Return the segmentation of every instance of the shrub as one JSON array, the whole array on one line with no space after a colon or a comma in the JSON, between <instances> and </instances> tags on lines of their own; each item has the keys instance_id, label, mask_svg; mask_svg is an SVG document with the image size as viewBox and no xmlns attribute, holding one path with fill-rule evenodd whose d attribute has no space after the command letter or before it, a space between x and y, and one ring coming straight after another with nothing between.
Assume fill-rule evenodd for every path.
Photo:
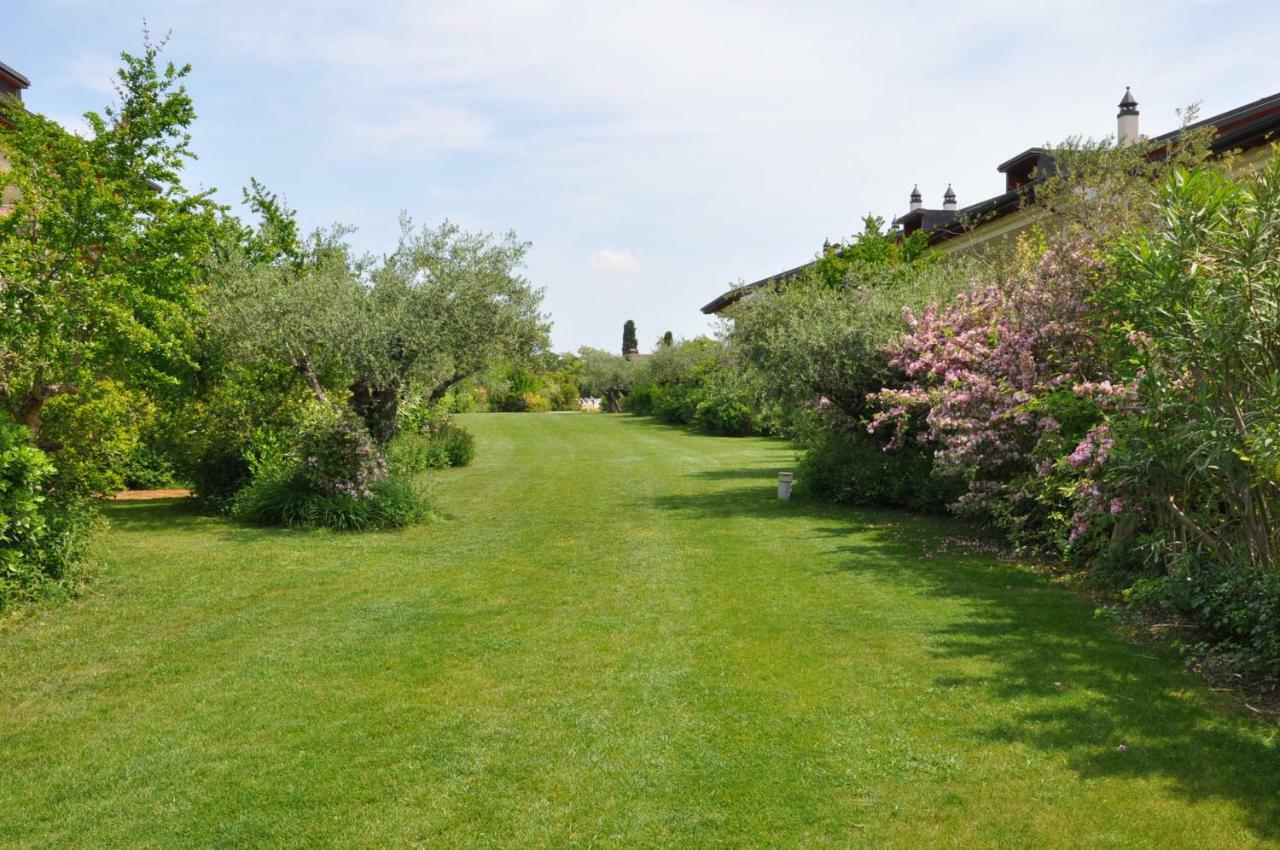
<instances>
[{"instance_id":1,"label":"shrub","mask_svg":"<svg viewBox=\"0 0 1280 850\"><path fill-rule=\"evenodd\" d=\"M1125 594L1128 601L1143 607L1176 613L1194 622L1218 643L1215 654L1229 656L1243 667L1260 666L1271 670L1280 669L1280 577L1251 570L1231 569L1186 559L1178 559L1171 567L1168 575L1138 580Z\"/></svg>"},{"instance_id":2,"label":"shrub","mask_svg":"<svg viewBox=\"0 0 1280 850\"><path fill-rule=\"evenodd\" d=\"M399 435L387 446L388 460L392 468L402 472L416 473L429 469L440 469L468 465L474 457L475 448L473 436L452 420L448 405L443 403L433 404L418 399L401 406Z\"/></svg>"},{"instance_id":3,"label":"shrub","mask_svg":"<svg viewBox=\"0 0 1280 850\"><path fill-rule=\"evenodd\" d=\"M441 469L468 465L474 457L474 437L464 429L450 422L426 433L405 432L394 438L387 448L388 467L396 474L413 474L432 469Z\"/></svg>"},{"instance_id":4,"label":"shrub","mask_svg":"<svg viewBox=\"0 0 1280 850\"><path fill-rule=\"evenodd\" d=\"M558 411L575 411L580 409L579 400L581 394L579 386L575 381L559 377L555 382L548 385L548 396L551 409Z\"/></svg>"},{"instance_id":5,"label":"shrub","mask_svg":"<svg viewBox=\"0 0 1280 850\"><path fill-rule=\"evenodd\" d=\"M448 459L441 445L433 441L429 436L410 432L402 432L389 443L386 449L388 467L391 474L416 474L427 470L444 468L449 465Z\"/></svg>"},{"instance_id":6,"label":"shrub","mask_svg":"<svg viewBox=\"0 0 1280 850\"><path fill-rule=\"evenodd\" d=\"M659 387L653 397L653 415L667 423L687 425L693 422L701 397L701 387L683 384L672 384Z\"/></svg>"},{"instance_id":7,"label":"shrub","mask_svg":"<svg viewBox=\"0 0 1280 850\"><path fill-rule=\"evenodd\" d=\"M301 483L319 495L336 496L368 497L372 485L384 479L387 473L386 459L378 450L363 423L353 415L344 411L336 414L326 410L317 412L302 428L298 438L296 473Z\"/></svg>"},{"instance_id":8,"label":"shrub","mask_svg":"<svg viewBox=\"0 0 1280 850\"><path fill-rule=\"evenodd\" d=\"M716 387L711 390L707 396L698 402L691 423L698 429L710 434L729 436L745 436L754 432L754 419L753 412L746 400L722 387Z\"/></svg>"},{"instance_id":9,"label":"shrub","mask_svg":"<svg viewBox=\"0 0 1280 850\"><path fill-rule=\"evenodd\" d=\"M624 401L625 408L636 415L647 416L654 415L656 397L659 391L658 386L649 380L635 385L628 392Z\"/></svg>"},{"instance_id":10,"label":"shrub","mask_svg":"<svg viewBox=\"0 0 1280 850\"><path fill-rule=\"evenodd\" d=\"M0 421L0 612L20 601L70 592L78 575L79 567L96 521L96 515L87 503L78 499L57 500L46 491L46 486L57 474L46 453L28 443L29 431L15 424Z\"/></svg>"},{"instance_id":11,"label":"shrub","mask_svg":"<svg viewBox=\"0 0 1280 850\"><path fill-rule=\"evenodd\" d=\"M125 487L131 489L154 489L172 486L176 478L173 464L169 456L152 443L142 441L125 458L119 471Z\"/></svg>"},{"instance_id":12,"label":"shrub","mask_svg":"<svg viewBox=\"0 0 1280 850\"><path fill-rule=\"evenodd\" d=\"M906 310L909 331L887 349L906 380L901 388L885 389L871 397L880 410L870 423L873 430L893 433L893 445L906 445L908 435L924 434L936 448L937 473L956 478L966 486L955 508L1000 522L1019 544L1069 534L1070 514L1041 511L1031 492L1050 492L1036 481L1054 469L1054 460L1070 450L1101 418L1093 392L1077 393L1078 388L1104 387L1106 397L1114 387L1101 381L1106 371L1095 312L1089 299L1106 266L1091 244L1073 243L1046 251L1024 271L998 283L975 282L946 306L931 305L918 314ZM1042 242L1024 239L1023 248L1029 255L1044 247Z\"/></svg>"},{"instance_id":13,"label":"shrub","mask_svg":"<svg viewBox=\"0 0 1280 850\"><path fill-rule=\"evenodd\" d=\"M423 521L430 516L430 501L422 483L408 476L392 476L370 484L363 493L318 492L307 474L294 470L256 477L235 497L232 512L235 517L256 524L329 529L341 531L357 531L401 527Z\"/></svg>"},{"instance_id":14,"label":"shrub","mask_svg":"<svg viewBox=\"0 0 1280 850\"><path fill-rule=\"evenodd\" d=\"M469 465L475 456L475 440L472 434L459 426L450 424L441 428L433 437L435 442L442 445L450 467L459 467Z\"/></svg>"},{"instance_id":15,"label":"shrub","mask_svg":"<svg viewBox=\"0 0 1280 850\"><path fill-rule=\"evenodd\" d=\"M532 413L541 413L548 412L552 409L552 405L549 399L537 393L525 393L521 398L523 412Z\"/></svg>"},{"instance_id":16,"label":"shrub","mask_svg":"<svg viewBox=\"0 0 1280 850\"><path fill-rule=\"evenodd\" d=\"M930 451L917 445L887 451L882 443L860 432L826 431L819 434L800 460L797 470L797 492L822 499L860 506L900 508L931 513L940 513L963 492L963 487L953 479L941 479L933 475L933 460Z\"/></svg>"},{"instance_id":17,"label":"shrub","mask_svg":"<svg viewBox=\"0 0 1280 850\"><path fill-rule=\"evenodd\" d=\"M293 379L287 370L233 362L220 368L218 379L204 396L181 405L173 414L172 437L176 470L179 477L189 482L199 498L215 508L226 509L235 495L251 479L267 445L276 445L275 451L292 452L299 423L306 419L308 407L297 395L283 391Z\"/></svg>"}]
</instances>

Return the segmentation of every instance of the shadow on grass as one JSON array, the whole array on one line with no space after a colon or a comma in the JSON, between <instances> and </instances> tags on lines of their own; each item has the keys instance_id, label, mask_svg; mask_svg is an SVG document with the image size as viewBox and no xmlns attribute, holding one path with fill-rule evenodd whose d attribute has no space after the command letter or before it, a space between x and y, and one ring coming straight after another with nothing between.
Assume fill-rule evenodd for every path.
<instances>
[{"instance_id":1,"label":"shadow on grass","mask_svg":"<svg viewBox=\"0 0 1280 850\"><path fill-rule=\"evenodd\" d=\"M102 504L103 514L116 529L132 531L159 531L172 532L186 529L204 531L202 524L181 524L178 520L196 518L213 518L214 514L195 499L179 497L173 498L127 501L107 501Z\"/></svg>"},{"instance_id":2,"label":"shadow on grass","mask_svg":"<svg viewBox=\"0 0 1280 850\"><path fill-rule=\"evenodd\" d=\"M370 535L395 535L414 528L455 519L453 514L440 511L424 522L408 528L375 529L364 531L335 531L327 529L257 525L222 515L193 499L158 499L142 501L120 501L104 503L104 514L114 529L124 532L161 532L173 535L215 535L221 540L236 543L260 543L287 535L294 538L334 539Z\"/></svg>"},{"instance_id":3,"label":"shadow on grass","mask_svg":"<svg viewBox=\"0 0 1280 850\"><path fill-rule=\"evenodd\" d=\"M964 548L971 531L960 521L889 511L855 509L808 500L777 502L759 470L750 467L735 474L703 473L697 477L725 479L761 477L761 484L693 495L665 495L651 501L662 510L721 520L737 517L821 520L814 533L837 542L837 549L805 567L871 575L910 592L965 601L963 616L929 635L930 646L943 659L980 659L989 674L940 677L934 683L941 688L977 689L1008 708L994 723L975 725L969 733L976 743L1016 743L1059 756L1081 778L1140 778L1157 780L1188 801L1218 798L1237 804L1250 828L1269 841L1280 837L1280 745L1252 719L1241 715L1184 668L1172 650L1131 645L1108 623L1093 617L1093 607L1040 574L989 553Z\"/></svg>"}]
</instances>

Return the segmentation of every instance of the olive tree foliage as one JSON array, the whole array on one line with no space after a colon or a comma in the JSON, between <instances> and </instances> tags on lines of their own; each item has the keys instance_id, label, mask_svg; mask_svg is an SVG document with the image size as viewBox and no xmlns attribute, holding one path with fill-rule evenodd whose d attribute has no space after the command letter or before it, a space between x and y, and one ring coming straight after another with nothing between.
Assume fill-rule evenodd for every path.
<instances>
[{"instance_id":1,"label":"olive tree foliage","mask_svg":"<svg viewBox=\"0 0 1280 850\"><path fill-rule=\"evenodd\" d=\"M438 400L452 387L498 361L525 362L548 347L549 323L540 311L543 291L533 288L521 272L530 245L509 232L503 235L465 231L452 222L418 228L405 215L398 248L371 272L364 305L363 337L353 347L352 403L379 440L391 437L399 398L411 386L430 401Z\"/></svg>"},{"instance_id":2,"label":"olive tree foliage","mask_svg":"<svg viewBox=\"0 0 1280 850\"><path fill-rule=\"evenodd\" d=\"M405 217L398 249L379 263L352 255L341 227L317 232L304 241L297 240L293 213L255 183L249 197L263 222L225 255L211 300L214 331L232 351L292 368L320 404L334 406L348 403L380 444L395 435L397 411L404 393L411 391L433 400L441 397L450 387L499 360L520 360L546 347L548 326L540 312L541 296L520 273L528 246L514 237L468 232L451 223L417 229Z\"/></svg>"},{"instance_id":3,"label":"olive tree foliage","mask_svg":"<svg viewBox=\"0 0 1280 850\"><path fill-rule=\"evenodd\" d=\"M211 338L222 345L231 359L282 364L292 369L319 403L330 403L328 387L340 384L350 368L351 353L366 324L365 295L359 276L360 267L342 240L346 233L342 228L314 232L307 240L275 252L263 248L278 237L268 213L260 230L249 234L242 244L230 246L216 268L216 281L209 295ZM274 197L264 194L256 199L268 205L275 203Z\"/></svg>"},{"instance_id":4,"label":"olive tree foliage","mask_svg":"<svg viewBox=\"0 0 1280 850\"><path fill-rule=\"evenodd\" d=\"M602 398L605 412L616 413L621 412L621 399L636 380L638 369L637 364L622 356L602 350L583 346L578 352L582 372L580 386L585 395Z\"/></svg>"},{"instance_id":5,"label":"olive tree foliage","mask_svg":"<svg viewBox=\"0 0 1280 850\"><path fill-rule=\"evenodd\" d=\"M781 289L760 291L748 295L733 308L727 338L737 357L769 400L791 409L812 405L823 397L837 411L854 420L864 416L868 395L886 385L891 367L882 349L907 328L902 310L949 298L962 284L970 270L967 263L920 254L917 240L900 241L877 219L868 219L866 229L848 245L828 247L816 263Z\"/></svg>"},{"instance_id":6,"label":"olive tree foliage","mask_svg":"<svg viewBox=\"0 0 1280 850\"><path fill-rule=\"evenodd\" d=\"M123 54L116 81L118 102L99 113L87 112L88 138L73 135L48 118L27 112L16 98L0 98L0 153L10 166L0 174L0 192L13 206L0 220L0 406L40 444L55 450L66 438L44 434L44 412L51 399L86 397L92 386L108 382L127 389L179 383L191 365L189 354L197 289L216 227L216 206L204 195L187 193L180 180L185 163L193 157L188 129L196 115L182 83L190 68L160 63L161 46L148 38L140 55Z\"/></svg>"}]
</instances>

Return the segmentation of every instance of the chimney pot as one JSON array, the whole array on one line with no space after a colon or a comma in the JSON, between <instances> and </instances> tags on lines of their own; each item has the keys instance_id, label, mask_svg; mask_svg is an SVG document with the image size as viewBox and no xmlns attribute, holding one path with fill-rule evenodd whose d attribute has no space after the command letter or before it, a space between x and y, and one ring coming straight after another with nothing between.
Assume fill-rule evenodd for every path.
<instances>
[{"instance_id":1,"label":"chimney pot","mask_svg":"<svg viewBox=\"0 0 1280 850\"><path fill-rule=\"evenodd\" d=\"M909 209L914 211L923 208L923 198L917 183L914 187L910 195L910 204Z\"/></svg>"},{"instance_id":2,"label":"chimney pot","mask_svg":"<svg viewBox=\"0 0 1280 850\"><path fill-rule=\"evenodd\" d=\"M1123 148L1139 142L1139 118L1138 103L1132 94L1130 89L1127 85L1125 92L1119 104L1119 111L1117 117L1117 144Z\"/></svg>"}]
</instances>

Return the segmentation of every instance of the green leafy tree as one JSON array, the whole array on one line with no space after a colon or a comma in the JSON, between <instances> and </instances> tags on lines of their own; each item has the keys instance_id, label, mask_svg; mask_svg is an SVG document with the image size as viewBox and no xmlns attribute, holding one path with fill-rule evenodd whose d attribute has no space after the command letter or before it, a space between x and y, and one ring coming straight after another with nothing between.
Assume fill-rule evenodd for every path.
<instances>
[{"instance_id":1,"label":"green leafy tree","mask_svg":"<svg viewBox=\"0 0 1280 850\"><path fill-rule=\"evenodd\" d=\"M1241 180L1209 169L1173 173L1160 196L1161 226L1153 233L1136 236L1121 251L1116 275L1108 278L1100 298L1111 309L1120 363L1133 398L1108 420L1115 445L1106 473L1129 510L1153 524L1157 534L1152 546L1164 562L1191 557L1223 567L1243 567L1275 575L1280 568L1280 315L1280 156L1279 149L1265 168Z\"/></svg>"},{"instance_id":2,"label":"green leafy tree","mask_svg":"<svg viewBox=\"0 0 1280 850\"><path fill-rule=\"evenodd\" d=\"M882 347L906 329L903 307L922 308L932 302L949 298L964 282L968 270L965 262L908 262L891 252L880 267L867 260L844 269L840 282L832 282L832 267L817 267L779 291L760 292L736 304L728 337L738 356L768 399L790 410L810 406L824 397L836 411L855 421L865 413L868 395L886 385L892 371Z\"/></svg>"},{"instance_id":3,"label":"green leafy tree","mask_svg":"<svg viewBox=\"0 0 1280 850\"><path fill-rule=\"evenodd\" d=\"M117 78L118 103L100 113L88 112L89 138L72 135L51 120L26 111L17 99L0 99L0 152L10 165L0 176L0 193L15 200L10 213L0 218L0 406L41 445L55 452L64 439L94 439L90 434L47 436L43 430L45 406L58 397L87 395L95 384L109 380L127 388L172 384L189 376L193 313L215 227L215 207L206 196L187 193L180 180L185 163L193 157L188 130L196 114L182 83L190 67L159 62L160 45L147 40L140 56L125 54Z\"/></svg>"}]
</instances>

